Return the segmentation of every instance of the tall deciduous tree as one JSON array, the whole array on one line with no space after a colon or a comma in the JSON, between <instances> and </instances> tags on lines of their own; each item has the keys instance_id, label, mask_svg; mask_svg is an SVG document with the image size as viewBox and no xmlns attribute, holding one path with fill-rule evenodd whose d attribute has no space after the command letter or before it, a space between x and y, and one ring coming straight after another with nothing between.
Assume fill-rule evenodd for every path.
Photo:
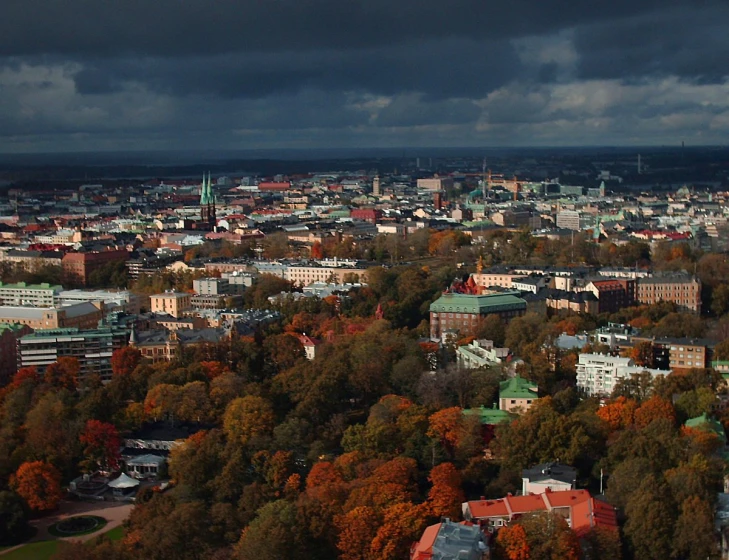
<instances>
[{"instance_id":1,"label":"tall deciduous tree","mask_svg":"<svg viewBox=\"0 0 729 560\"><path fill-rule=\"evenodd\" d=\"M54 466L42 461L33 461L22 464L11 478L10 485L26 502L30 508L36 511L48 511L56 508L62 497L61 485L61 476L59 472Z\"/></svg>"},{"instance_id":2,"label":"tall deciduous tree","mask_svg":"<svg viewBox=\"0 0 729 560\"><path fill-rule=\"evenodd\" d=\"M525 528L520 524L516 523L499 530L495 541L497 554L506 560L530 560L530 551Z\"/></svg>"},{"instance_id":3,"label":"tall deciduous tree","mask_svg":"<svg viewBox=\"0 0 729 560\"><path fill-rule=\"evenodd\" d=\"M0 545L13 545L24 540L30 531L30 526L28 522L28 508L25 502L17 492L7 491L2 491L0 494Z\"/></svg>"},{"instance_id":4,"label":"tall deciduous tree","mask_svg":"<svg viewBox=\"0 0 729 560\"><path fill-rule=\"evenodd\" d=\"M114 351L111 358L111 364L113 375L120 376L130 375L142 361L142 353L136 348L130 346L126 346Z\"/></svg>"},{"instance_id":5,"label":"tall deciduous tree","mask_svg":"<svg viewBox=\"0 0 729 560\"><path fill-rule=\"evenodd\" d=\"M673 499L666 483L652 474L645 476L641 484L628 500L625 509L627 519L624 530L635 558L650 560L663 560L670 557L673 548L674 530L676 519Z\"/></svg>"},{"instance_id":6,"label":"tall deciduous tree","mask_svg":"<svg viewBox=\"0 0 729 560\"><path fill-rule=\"evenodd\" d=\"M274 424L274 414L272 405L269 401L261 397L250 395L232 400L227 408L223 418L224 430L230 440L236 440L241 444L245 445L253 438L268 434L272 431Z\"/></svg>"},{"instance_id":7,"label":"tall deciduous tree","mask_svg":"<svg viewBox=\"0 0 729 560\"><path fill-rule=\"evenodd\" d=\"M458 518L460 514L461 505L465 500L465 495L462 488L462 481L460 473L452 463L443 463L434 467L430 473L429 479L432 484L432 487L428 495L428 502L433 516L440 517Z\"/></svg>"},{"instance_id":8,"label":"tall deciduous tree","mask_svg":"<svg viewBox=\"0 0 729 560\"><path fill-rule=\"evenodd\" d=\"M673 544L674 557L690 560L703 560L718 557L718 550L717 541L714 534L713 509L709 502L694 495L685 500L681 506L681 511L676 524L676 529Z\"/></svg>"},{"instance_id":9,"label":"tall deciduous tree","mask_svg":"<svg viewBox=\"0 0 729 560\"><path fill-rule=\"evenodd\" d=\"M61 357L55 362L47 366L44 377L45 382L56 387L68 389L69 391L75 390L78 385L78 378L80 370L80 364L77 358L70 357Z\"/></svg>"},{"instance_id":10,"label":"tall deciduous tree","mask_svg":"<svg viewBox=\"0 0 729 560\"><path fill-rule=\"evenodd\" d=\"M110 471L117 468L119 462L121 441L117 430L115 426L111 424L92 419L87 421L84 432L80 436L81 443L85 445L84 454L86 458L86 469L90 471L97 467L104 471Z\"/></svg>"},{"instance_id":11,"label":"tall deciduous tree","mask_svg":"<svg viewBox=\"0 0 729 560\"><path fill-rule=\"evenodd\" d=\"M642 428L647 426L656 419L663 418L675 423L675 411L671 403L657 396L653 396L642 404L635 412L635 427Z\"/></svg>"},{"instance_id":12,"label":"tall deciduous tree","mask_svg":"<svg viewBox=\"0 0 729 560\"><path fill-rule=\"evenodd\" d=\"M337 547L340 552L339 560L370 560L370 545L377 533L380 521L374 509L367 506L361 506L335 518L335 525L338 531Z\"/></svg>"}]
</instances>

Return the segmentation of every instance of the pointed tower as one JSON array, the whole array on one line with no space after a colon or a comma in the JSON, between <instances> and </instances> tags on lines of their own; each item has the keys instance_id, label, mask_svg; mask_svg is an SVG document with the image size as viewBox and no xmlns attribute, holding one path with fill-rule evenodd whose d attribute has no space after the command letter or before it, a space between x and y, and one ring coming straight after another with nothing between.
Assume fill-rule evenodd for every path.
<instances>
[{"instance_id":1,"label":"pointed tower","mask_svg":"<svg viewBox=\"0 0 729 560\"><path fill-rule=\"evenodd\" d=\"M216 216L215 197L212 190L211 175L209 171L206 179L203 175L203 185L201 195L200 204L201 220L204 228L212 230L216 227Z\"/></svg>"}]
</instances>

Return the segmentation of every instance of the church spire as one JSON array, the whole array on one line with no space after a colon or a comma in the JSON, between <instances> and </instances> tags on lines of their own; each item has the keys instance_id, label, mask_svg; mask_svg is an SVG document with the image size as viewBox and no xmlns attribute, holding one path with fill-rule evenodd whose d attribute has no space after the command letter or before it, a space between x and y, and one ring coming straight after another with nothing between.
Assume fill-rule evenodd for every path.
<instances>
[{"instance_id":1,"label":"church spire","mask_svg":"<svg viewBox=\"0 0 729 560\"><path fill-rule=\"evenodd\" d=\"M201 190L200 205L200 206L204 206L208 204L208 192L205 174L203 172L203 178Z\"/></svg>"}]
</instances>

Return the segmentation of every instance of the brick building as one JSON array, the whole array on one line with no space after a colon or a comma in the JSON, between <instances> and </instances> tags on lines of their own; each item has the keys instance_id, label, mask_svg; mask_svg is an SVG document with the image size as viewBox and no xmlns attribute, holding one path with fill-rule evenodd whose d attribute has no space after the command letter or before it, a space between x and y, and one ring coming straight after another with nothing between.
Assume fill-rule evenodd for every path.
<instances>
[{"instance_id":1,"label":"brick building","mask_svg":"<svg viewBox=\"0 0 729 560\"><path fill-rule=\"evenodd\" d=\"M635 281L628 279L608 279L604 280L597 280L589 282L585 288L585 290L593 293L598 300L598 313L614 313L622 308L627 307L633 304L635 300Z\"/></svg>"},{"instance_id":2,"label":"brick building","mask_svg":"<svg viewBox=\"0 0 729 560\"><path fill-rule=\"evenodd\" d=\"M681 310L701 314L701 283L699 279L685 272L659 274L638 280L636 298L639 303L649 305L663 301L675 303Z\"/></svg>"},{"instance_id":3,"label":"brick building","mask_svg":"<svg viewBox=\"0 0 729 560\"><path fill-rule=\"evenodd\" d=\"M527 304L524 300L511 294L499 294L477 295L446 293L430 305L430 331L431 339L436 340L440 339L444 331L457 330L463 336L472 333L482 319L489 315L495 314L507 321L514 317L520 316L526 313Z\"/></svg>"},{"instance_id":4,"label":"brick building","mask_svg":"<svg viewBox=\"0 0 729 560\"><path fill-rule=\"evenodd\" d=\"M17 371L17 347L18 339L32 332L32 329L26 325L12 324L0 324L0 355L2 358L0 361L0 387L5 386Z\"/></svg>"},{"instance_id":5,"label":"brick building","mask_svg":"<svg viewBox=\"0 0 729 560\"><path fill-rule=\"evenodd\" d=\"M63 258L61 263L64 276L67 281L74 282L86 286L90 275L95 271L109 264L120 262L126 262L130 256L126 249L113 250L82 253L67 253Z\"/></svg>"}]
</instances>

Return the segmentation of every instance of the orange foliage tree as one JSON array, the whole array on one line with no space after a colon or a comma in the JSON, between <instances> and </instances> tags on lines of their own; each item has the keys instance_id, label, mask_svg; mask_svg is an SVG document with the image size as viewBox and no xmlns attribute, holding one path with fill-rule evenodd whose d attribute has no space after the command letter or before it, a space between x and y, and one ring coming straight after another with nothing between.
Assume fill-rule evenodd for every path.
<instances>
[{"instance_id":1,"label":"orange foliage tree","mask_svg":"<svg viewBox=\"0 0 729 560\"><path fill-rule=\"evenodd\" d=\"M398 560L408 557L410 547L420 536L427 523L428 515L426 504L416 505L409 502L404 502L389 507L384 513L384 520L371 543L369 560Z\"/></svg>"},{"instance_id":2,"label":"orange foliage tree","mask_svg":"<svg viewBox=\"0 0 729 560\"><path fill-rule=\"evenodd\" d=\"M429 428L427 434L430 437L439 438L446 449L452 454L458 445L462 431L463 421L463 415L460 407L453 407L440 410L429 417Z\"/></svg>"},{"instance_id":3,"label":"orange foliage tree","mask_svg":"<svg viewBox=\"0 0 729 560\"><path fill-rule=\"evenodd\" d=\"M648 425L653 421L662 417L675 423L675 410L672 404L668 401L657 396L653 396L642 404L635 412L635 424L637 428L642 428Z\"/></svg>"},{"instance_id":4,"label":"orange foliage tree","mask_svg":"<svg viewBox=\"0 0 729 560\"><path fill-rule=\"evenodd\" d=\"M142 359L142 354L137 348L126 346L116 350L112 353L111 362L112 371L115 376L124 375L130 375L140 363Z\"/></svg>"},{"instance_id":5,"label":"orange foliage tree","mask_svg":"<svg viewBox=\"0 0 729 560\"><path fill-rule=\"evenodd\" d=\"M379 525L379 519L374 509L367 506L360 506L342 515L338 515L334 521L338 534L337 547L340 551L339 560L370 560L370 546L377 533Z\"/></svg>"},{"instance_id":6,"label":"orange foliage tree","mask_svg":"<svg viewBox=\"0 0 729 560\"><path fill-rule=\"evenodd\" d=\"M47 366L44 377L45 382L56 387L65 388L69 390L75 390L78 383L78 376L80 369L80 364L77 358L70 357L61 357L55 362Z\"/></svg>"},{"instance_id":7,"label":"orange foliage tree","mask_svg":"<svg viewBox=\"0 0 729 560\"><path fill-rule=\"evenodd\" d=\"M527 540L526 532L521 524L513 524L499 530L496 540L496 546L500 556L508 560L529 560L529 546Z\"/></svg>"},{"instance_id":8,"label":"orange foliage tree","mask_svg":"<svg viewBox=\"0 0 729 560\"><path fill-rule=\"evenodd\" d=\"M443 463L434 467L431 471L429 477L432 487L428 495L428 502L432 516L441 517L458 518L461 509L461 505L465 500L465 495L462 488L462 481L460 473L452 463Z\"/></svg>"},{"instance_id":9,"label":"orange foliage tree","mask_svg":"<svg viewBox=\"0 0 729 560\"><path fill-rule=\"evenodd\" d=\"M22 463L15 474L11 476L10 485L26 502L30 508L36 511L48 511L56 508L62 496L61 485L61 474L53 465L40 461Z\"/></svg>"},{"instance_id":10,"label":"orange foliage tree","mask_svg":"<svg viewBox=\"0 0 729 560\"><path fill-rule=\"evenodd\" d=\"M208 379L212 380L226 373L230 373L229 368L224 364L218 361L201 361L200 365L203 369Z\"/></svg>"},{"instance_id":11,"label":"orange foliage tree","mask_svg":"<svg viewBox=\"0 0 729 560\"><path fill-rule=\"evenodd\" d=\"M606 422L610 427L612 431L625 428L632 425L637 407L636 401L620 396L604 406L600 407L597 412L597 416Z\"/></svg>"}]
</instances>

